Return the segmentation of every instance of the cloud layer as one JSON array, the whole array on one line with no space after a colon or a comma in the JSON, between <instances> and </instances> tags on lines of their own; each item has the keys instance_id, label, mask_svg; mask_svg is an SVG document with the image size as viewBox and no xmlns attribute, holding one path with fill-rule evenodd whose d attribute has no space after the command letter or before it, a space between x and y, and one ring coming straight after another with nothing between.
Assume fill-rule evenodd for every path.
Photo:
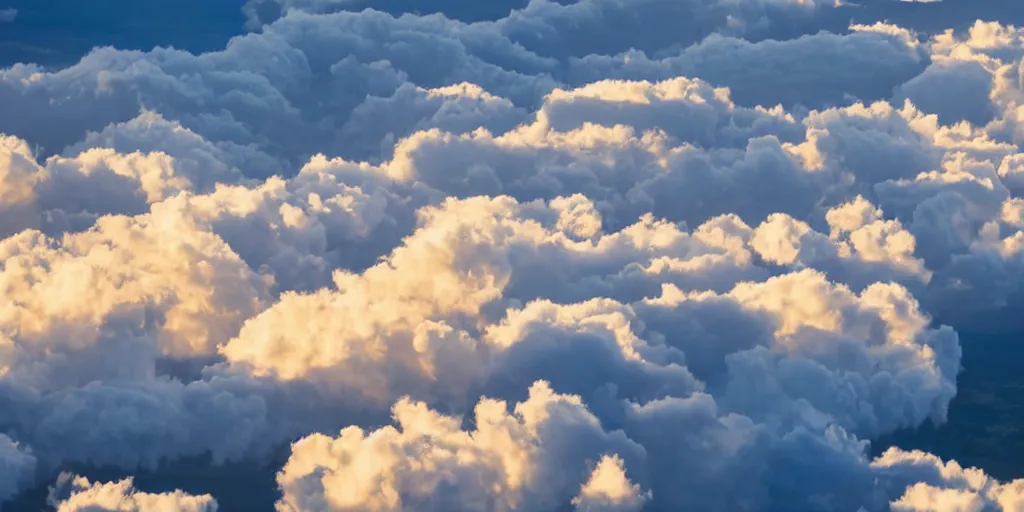
<instances>
[{"instance_id":1,"label":"cloud layer","mask_svg":"<svg viewBox=\"0 0 1024 512\"><path fill-rule=\"evenodd\" d=\"M246 4L252 31L212 53L99 48L65 69L16 64L0 74L0 246L0 449L0 501L54 482L49 504L59 510L218 510L208 491L137 491L131 479L98 482L60 472L69 467L155 471L188 458L265 464L286 448L277 481L279 511L368 510L972 510L1020 508L1021 482L1003 483L930 454L892 449L874 460L867 456L870 439L946 419L962 362L959 329L1020 332L1024 265L1024 157L1019 153L1024 30L980 21L965 33L923 34L885 23L818 32L833 3L798 1L538 1L488 20L356 10L347 1L263 1Z\"/></svg>"}]
</instances>

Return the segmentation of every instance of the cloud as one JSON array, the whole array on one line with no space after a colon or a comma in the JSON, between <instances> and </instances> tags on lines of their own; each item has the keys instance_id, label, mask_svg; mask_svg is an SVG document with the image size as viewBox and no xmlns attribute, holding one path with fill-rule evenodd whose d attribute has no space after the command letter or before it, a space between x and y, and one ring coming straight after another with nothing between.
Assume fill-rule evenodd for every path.
<instances>
[{"instance_id":1,"label":"cloud","mask_svg":"<svg viewBox=\"0 0 1024 512\"><path fill-rule=\"evenodd\" d=\"M32 351L75 351L106 343L129 343L149 325L160 324L151 348L165 354L193 355L206 353L232 335L243 319L261 309L263 282L218 238L175 214L173 203L164 203L150 216L129 217L103 216L91 230L52 240L38 232L25 231L0 242L0 253L4 257L3 279L5 294L12 299L6 306L4 319L28 352L15 351L5 365L13 373L29 366L16 363L22 357L33 360ZM72 363L79 368L88 367L82 360ZM85 384L91 377L84 377L78 384ZM109 364L101 359L96 364Z\"/></svg>"},{"instance_id":2,"label":"cloud","mask_svg":"<svg viewBox=\"0 0 1024 512\"><path fill-rule=\"evenodd\" d=\"M552 388L580 394L593 404L596 424L623 424L627 436L653 454L662 451L653 447L686 420L654 413L657 408L701 403L710 423L757 431L782 422L782 429L820 429L830 424L869 436L932 419L941 422L954 389L951 377L959 366L959 348L952 330L927 330L927 319L915 312L910 302L886 312L891 304L913 299L899 286L872 285L859 296L811 271L789 274L760 284L742 283L723 296L708 292L683 292L671 285L659 297L627 305L601 297L563 306L543 299L516 307L532 296L549 296L550 282L529 276L538 268L525 248L538 244L563 243L609 251L613 239L575 243L556 232L547 240L534 221L518 225L513 218L496 225L481 209L488 203L474 199L446 204L387 261L361 275L337 277L340 293L291 296L252 322L223 349L230 362L249 364L258 374L315 382L322 392L382 405L398 399L397 410L405 411L404 395L449 410L465 409L480 388L489 396L514 397L537 378L547 380ZM297 497L288 505L302 509L336 509L411 506L422 508L417 489L434 487L418 483L389 483L383 496L358 494L330 497L336 486L324 481L315 497ZM444 244L446 231L462 240L481 240L482 246L463 245L455 254L438 254L439 260L422 259L433 252L419 247L419 243ZM670 491L667 483L652 486L655 504L702 503L698 492ZM308 445L327 441L316 436L294 447L293 463L318 480L316 467L337 467L332 462L300 463ZM738 436L768 452L759 455L767 465L773 450L800 450L746 433ZM479 502L482 509L492 508L494 497L467 499L459 483L454 481L461 502ZM738 476L724 469L702 484L722 486ZM706 457L674 455L673 460L709 460L729 453L726 445ZM558 493L577 492L586 474L558 487ZM851 397L838 402L823 389L845 389ZM316 341L320 335L348 344L334 348ZM718 338L728 327L745 326L734 338ZM504 314L487 304L497 300L513 306ZM623 232L642 240L643 227L637 226ZM784 496L786 491L769 484L762 492ZM646 467L670 463L650 454ZM488 327L472 327L487 321L487 310L498 314ZM502 238L523 248L493 246ZM514 205L507 200L492 200L491 207ZM365 437L347 432L336 442L347 445L349 436ZM298 334L297 326L308 326L309 333ZM410 429L400 412L397 422ZM803 296L803 303L782 299ZM708 441L700 432L694 442ZM862 338L873 331L881 338ZM671 232L663 225L661 238Z\"/></svg>"},{"instance_id":3,"label":"cloud","mask_svg":"<svg viewBox=\"0 0 1024 512\"><path fill-rule=\"evenodd\" d=\"M1016 330L1024 263L1024 166L1019 149L1021 31L998 23L977 23L968 33L923 34L885 23L818 32L814 21L833 5L818 2L534 1L499 18L481 21L354 10L350 1L249 2L246 12L261 26L211 53L97 49L64 70L22 65L0 70L0 188L0 356L1 500L69 467L155 470L185 458L266 463L284 448L287 461L278 474L279 510L766 510L929 509L952 503L1012 505L1017 489L928 454L893 451L871 461L866 446L878 436L946 421L963 352L955 328ZM215 509L208 492L155 494L127 480L104 484L65 475L53 500L66 509Z\"/></svg>"},{"instance_id":4,"label":"cloud","mask_svg":"<svg viewBox=\"0 0 1024 512\"><path fill-rule=\"evenodd\" d=\"M706 39L708 25L701 16L692 20L701 30L634 30L619 26L625 18L645 24L688 18L687 11L709 9L713 20L758 26L763 17L804 17L815 9L805 2L717 2L705 8L703 3L644 0L638 12L625 16L615 2L592 0L565 6L549 2L537 3L498 22L466 23L434 17L400 16L371 11L315 15L294 10L263 30L233 39L223 50L197 55L161 47L147 53L98 48L74 65L57 72L20 64L4 71L0 80L0 105L13 114L0 121L0 131L17 134L49 154L59 153L91 132L129 121L143 110L154 111L215 143L259 155L260 163L247 158L244 173L257 178L290 173L312 154L321 152L358 159L374 158L392 141L429 127L468 132L481 126L500 133L521 119L515 108L533 108L545 94L562 85L576 86L608 77L659 80L681 75L704 76L716 86L730 86L744 105L804 104L814 107L843 102L847 94L870 100L885 98L893 87L914 76L927 62L913 35L905 31L859 30L849 36L822 33L791 40L747 40L712 34ZM830 68L828 73L799 72L781 75L775 70L799 65ZM646 42L632 39L646 35L669 35L668 39ZM586 44L587 52L558 53L574 44ZM863 76L874 76L875 85L864 86ZM502 119L491 118L493 109L503 112Z\"/></svg>"},{"instance_id":5,"label":"cloud","mask_svg":"<svg viewBox=\"0 0 1024 512\"><path fill-rule=\"evenodd\" d=\"M892 510L903 512L959 510L981 510L985 509L1016 510L1024 504L1024 498L1021 494L1024 480L1002 483L993 479L977 468L964 468L954 461L944 462L933 455L918 451L908 452L897 449L890 449L871 464L885 473L904 479L897 485L906 485L910 478L915 480L906 489L905 493L892 503Z\"/></svg>"},{"instance_id":6,"label":"cloud","mask_svg":"<svg viewBox=\"0 0 1024 512\"><path fill-rule=\"evenodd\" d=\"M604 450L618 450L635 455L640 449L621 433L606 433L577 397L556 394L543 381L530 387L530 399L516 405L511 415L503 402L486 400L475 406L474 432L462 432L456 419L438 415L419 403L400 401L392 411L399 426L367 434L356 428L345 429L336 440L321 435L303 439L294 445L292 454L278 478L284 494L277 508L284 510L406 509L437 510L553 509L573 498L563 492L579 485L587 475L586 458L599 456Z\"/></svg>"},{"instance_id":7,"label":"cloud","mask_svg":"<svg viewBox=\"0 0 1024 512\"><path fill-rule=\"evenodd\" d=\"M589 479L582 487L579 495L572 500L577 510L590 512L605 511L620 511L641 510L645 500L650 495L642 495L639 487L628 480L621 457L607 455L602 457Z\"/></svg>"},{"instance_id":8,"label":"cloud","mask_svg":"<svg viewBox=\"0 0 1024 512\"><path fill-rule=\"evenodd\" d=\"M894 87L912 78L923 69L927 61L914 33L891 25L878 24L873 26L853 26L851 35L840 35L823 32L792 39L751 42L744 39L716 34L684 49L655 58L635 49L615 55L588 55L571 61L570 73L576 83L610 77L637 79L663 79L676 76L698 76L716 85L730 87L735 98L744 105L775 105L819 107L844 103L849 96L871 101L888 97ZM778 73L777 69L790 69L790 73ZM830 70L826 75L816 74L824 69ZM865 80L863 76L871 74L873 80Z\"/></svg>"},{"instance_id":9,"label":"cloud","mask_svg":"<svg viewBox=\"0 0 1024 512\"><path fill-rule=\"evenodd\" d=\"M172 493L155 494L140 492L133 488L133 480L129 478L118 482L103 483L91 482L86 478L65 473L58 478L55 488L51 488L50 504L59 512L98 511L136 512L147 511L216 512L218 508L216 501L210 495L192 496L179 490Z\"/></svg>"},{"instance_id":10,"label":"cloud","mask_svg":"<svg viewBox=\"0 0 1024 512\"><path fill-rule=\"evenodd\" d=\"M4 9L0 9L0 23L13 23L17 18L19 10L12 8L6 8Z\"/></svg>"},{"instance_id":11,"label":"cloud","mask_svg":"<svg viewBox=\"0 0 1024 512\"><path fill-rule=\"evenodd\" d=\"M645 0L628 5L606 0L591 0L568 3L550 1L521 3L505 0L495 3L506 7L495 9L507 14L497 20L481 22L481 26L490 26L531 51L541 46L547 52L564 54L613 53L630 47L655 50L675 44L689 44L714 31L723 30L759 35L770 30L774 18L811 17L820 3L783 0L729 2L716 0L712 2ZM248 18L248 26L253 29L297 11L312 13L334 13L363 8L353 0L250 0L243 9ZM665 20L686 20L686 26L668 25ZM447 11L457 19L463 5ZM649 30L636 30L645 25Z\"/></svg>"},{"instance_id":12,"label":"cloud","mask_svg":"<svg viewBox=\"0 0 1024 512\"><path fill-rule=\"evenodd\" d=\"M0 502L8 500L12 498L32 484L37 464L35 457L27 450L20 446L5 435L0 435Z\"/></svg>"}]
</instances>

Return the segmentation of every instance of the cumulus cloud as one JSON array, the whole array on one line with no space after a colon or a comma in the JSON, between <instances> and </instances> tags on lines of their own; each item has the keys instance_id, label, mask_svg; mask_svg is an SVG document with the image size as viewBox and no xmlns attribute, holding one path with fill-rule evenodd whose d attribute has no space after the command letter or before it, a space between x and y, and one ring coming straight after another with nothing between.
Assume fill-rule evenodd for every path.
<instances>
[{"instance_id":1,"label":"cumulus cloud","mask_svg":"<svg viewBox=\"0 0 1024 512\"><path fill-rule=\"evenodd\" d=\"M231 336L245 318L260 310L263 282L217 236L198 230L185 219L175 218L174 203L161 203L169 210L157 210L150 216L131 217L115 216L102 217L91 230L54 240L36 231L25 231L0 242L4 265L0 281L10 301L5 303L4 323L20 342L5 363L7 377L29 367L34 354L51 358L54 350L75 351L106 342L135 344L135 338L147 332L147 325L159 325L152 348L164 354L196 355L206 353ZM87 383L93 376L86 373L78 384ZM65 370L51 378L72 377ZM78 359L70 364L85 368ZM127 371L115 366L110 371ZM112 364L100 359L98 365Z\"/></svg>"},{"instance_id":2,"label":"cumulus cloud","mask_svg":"<svg viewBox=\"0 0 1024 512\"><path fill-rule=\"evenodd\" d=\"M891 504L891 510L902 512L973 510L1019 510L1024 504L1024 480L1002 483L993 479L977 468L965 468L954 461L944 462L933 455L918 451L908 452L892 448L871 464L887 475L900 475L895 479L899 486L908 485L904 494Z\"/></svg>"},{"instance_id":3,"label":"cumulus cloud","mask_svg":"<svg viewBox=\"0 0 1024 512\"><path fill-rule=\"evenodd\" d=\"M33 483L37 462L34 456L5 435L0 435L0 502L8 500L15 496Z\"/></svg>"},{"instance_id":4,"label":"cumulus cloud","mask_svg":"<svg viewBox=\"0 0 1024 512\"><path fill-rule=\"evenodd\" d=\"M832 1L534 1L483 21L369 11L348 0L261 0L245 4L252 30L210 53L97 49L64 70L17 64L0 74L0 275L0 469L0 501L51 478L66 466L156 470L183 458L263 462L283 448L288 458L277 474L278 510L929 510L1017 506L1019 482L1003 483L930 454L894 449L871 461L866 448L878 436L946 421L963 355L956 328L1019 330L1024 268L1024 161L1019 150L1024 38L1016 27L978 22L966 33L923 34L885 23L818 32L815 23ZM102 484L65 474L50 497L57 510L216 510L211 495L138 491L131 479Z\"/></svg>"},{"instance_id":5,"label":"cumulus cloud","mask_svg":"<svg viewBox=\"0 0 1024 512\"><path fill-rule=\"evenodd\" d=\"M648 0L627 4L605 0L590 0L583 2L534 1L520 2L503 0L495 2L497 11L504 11L502 17L482 23L529 49L543 48L543 52L573 55L595 53L606 54L629 48L656 50L675 44L691 43L714 31L728 31L756 36L771 32L773 18L802 17L810 18L823 2L793 0L743 1L677 2L661 0ZM244 8L250 28L255 28L297 11L312 13L334 13L361 9L364 5L356 0L248 0ZM466 9L449 9L440 11L456 14ZM636 30L645 25L649 30ZM684 26L676 24L684 19Z\"/></svg>"},{"instance_id":6,"label":"cumulus cloud","mask_svg":"<svg viewBox=\"0 0 1024 512\"><path fill-rule=\"evenodd\" d=\"M564 492L580 485L587 477L586 461L607 449L636 453L641 449L619 432L605 433L597 420L584 407L579 397L555 394L545 382L539 382L530 388L530 397L508 413L504 402L485 400L475 407L474 432L462 432L457 419L438 415L419 403L400 401L392 411L399 429L389 427L367 434L357 428L345 429L336 440L321 435L303 439L293 446L292 455L278 477L284 495L278 505L278 510L453 510L555 509L573 498Z\"/></svg>"},{"instance_id":7,"label":"cumulus cloud","mask_svg":"<svg viewBox=\"0 0 1024 512\"><path fill-rule=\"evenodd\" d=\"M927 62L913 34L898 30L858 30L849 36L812 32L799 39L749 41L716 32L701 40L715 26L735 28L725 33L744 33L777 16L783 21L812 14L818 7L806 1L685 2L648 0L627 7L603 0L567 4L536 2L497 22L466 23L437 17L393 16L375 11L336 11L337 2L326 2L328 15L294 10L261 31L234 38L223 50L197 55L161 48L145 53L99 48L68 69L50 72L28 64L5 69L0 84L0 103L11 115L0 121L0 131L18 134L51 155L79 142L86 133L128 121L142 110L153 110L218 144L255 150L279 161L274 165L247 165L244 172L255 177L289 172L312 154L323 152L361 159L376 157L383 145L424 128L506 130L519 116L513 107L533 108L546 93L563 84L576 86L609 77L658 80L684 75L704 76L717 86L730 86L747 106L804 103L811 107L842 102L849 95L871 100L886 97L893 87L914 76ZM648 27L690 19L695 29ZM779 75L777 68L807 66L809 70ZM477 87L451 89L466 81Z\"/></svg>"},{"instance_id":8,"label":"cumulus cloud","mask_svg":"<svg viewBox=\"0 0 1024 512\"><path fill-rule=\"evenodd\" d=\"M91 482L86 478L66 473L59 476L56 486L51 487L49 502L58 512L141 512L145 511L162 512L216 512L218 508L216 501L210 495L192 496L179 490L172 493L155 494L140 492L133 488L133 480L130 478L116 482L105 483Z\"/></svg>"},{"instance_id":9,"label":"cumulus cloud","mask_svg":"<svg viewBox=\"0 0 1024 512\"><path fill-rule=\"evenodd\" d=\"M626 476L622 459L617 456L606 456L601 459L588 480L582 487L580 493L571 503L576 506L576 510L597 512L602 511L631 511L642 510L643 503L648 496L641 494L639 486L631 483Z\"/></svg>"},{"instance_id":10,"label":"cumulus cloud","mask_svg":"<svg viewBox=\"0 0 1024 512\"><path fill-rule=\"evenodd\" d=\"M397 399L396 411L406 411L405 395L450 410L464 409L477 388L492 396L515 397L536 378L548 381L543 386L583 394L595 408L594 425L621 424L630 439L643 445L650 459L642 468L674 464L655 455L657 443L675 439L670 433L691 414L707 415L702 422L737 430L733 442L756 444L767 466L772 451L809 448L776 446L768 430L838 428L870 436L944 417L960 360L956 336L950 329L930 330L904 288L893 285L872 285L858 296L813 271L790 274L759 284L741 283L722 296L707 291L684 292L672 284L656 297L629 305L598 296L608 288L597 283L574 292L582 303L561 305L545 300L523 302L552 294L548 280L531 277L542 258L524 252L532 244L568 243L580 250L612 250L612 240L574 242L558 232L547 242L539 222L494 224L480 209L488 204L474 198L462 204L449 202L444 210L427 214L429 220L389 260L359 276L337 276L338 293L290 296L249 324L223 350L230 362L250 366L257 374L315 382L322 392L382 405ZM297 509L397 508L408 499L417 508L429 507L415 489L434 488L435 484L388 483L384 495L323 496L340 487L324 482L315 498L297 497L288 505ZM703 503L699 487L687 488L648 476L656 503L664 485L664 503ZM470 244L437 260L419 243L443 244L445 230ZM741 466L710 475L701 487L729 485ZM317 467L337 467L331 462L308 463L294 457L292 462L312 478L321 478ZM571 483L559 484L557 493L577 493L586 473ZM624 231L634 240L651 237L642 224ZM714 448L714 457L739 457L728 444ZM377 439L357 429L343 433L341 439ZM714 262L703 255L679 263L679 273L703 260ZM850 398L839 402L823 389L844 389ZM327 441L316 437L298 443L296 452ZM513 308L504 313L489 306L496 300ZM461 489L469 483L450 482L454 492L482 492ZM745 327L733 337L719 337L738 325ZM771 483L761 492L785 494ZM854 438L845 438L852 452L859 450ZM670 225L661 225L661 239L672 232ZM342 347L316 340L347 340ZM409 430L404 414L397 412L399 424ZM298 326L308 326L309 334L296 335ZM479 508L494 508L490 496ZM472 205L476 214L470 215L460 207ZM681 406L680 418L667 412ZM699 433L694 442L708 441Z\"/></svg>"}]
</instances>

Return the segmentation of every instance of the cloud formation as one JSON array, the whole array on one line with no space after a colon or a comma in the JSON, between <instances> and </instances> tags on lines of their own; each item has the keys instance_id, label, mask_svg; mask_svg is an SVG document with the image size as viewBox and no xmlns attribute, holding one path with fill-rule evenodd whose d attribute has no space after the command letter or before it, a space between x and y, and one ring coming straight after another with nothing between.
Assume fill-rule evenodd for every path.
<instances>
[{"instance_id":1,"label":"cloud formation","mask_svg":"<svg viewBox=\"0 0 1024 512\"><path fill-rule=\"evenodd\" d=\"M55 486L51 488L49 503L59 512L141 512L145 511L160 512L216 512L218 508L215 500L208 495L200 496L192 496L179 491L171 493L154 494L139 492L133 488L131 478L116 482L105 483L91 482L86 478L65 473L60 475Z\"/></svg>"},{"instance_id":2,"label":"cloud formation","mask_svg":"<svg viewBox=\"0 0 1024 512\"><path fill-rule=\"evenodd\" d=\"M408 510L943 510L945 506L1017 508L1020 488L929 454L893 449L872 461L866 447L878 436L946 421L961 367L960 329L1019 330L1024 268L1024 159L1019 151L1024 31L996 22L930 35L883 23L819 32L814 22L834 5L807 1L537 1L485 21L353 9L352 1L263 1L246 4L252 30L214 53L98 48L64 70L17 64L0 73L0 232L0 411L0 501L49 482L66 467L153 471L188 458L262 463L287 450L277 476L279 511ZM61 475L50 500L58 510L217 510L211 494L136 490L132 479L103 483Z\"/></svg>"},{"instance_id":3,"label":"cloud formation","mask_svg":"<svg viewBox=\"0 0 1024 512\"><path fill-rule=\"evenodd\" d=\"M15 496L23 488L31 484L34 477L37 462L30 452L20 446L5 435L0 435L0 500L5 501Z\"/></svg>"}]
</instances>

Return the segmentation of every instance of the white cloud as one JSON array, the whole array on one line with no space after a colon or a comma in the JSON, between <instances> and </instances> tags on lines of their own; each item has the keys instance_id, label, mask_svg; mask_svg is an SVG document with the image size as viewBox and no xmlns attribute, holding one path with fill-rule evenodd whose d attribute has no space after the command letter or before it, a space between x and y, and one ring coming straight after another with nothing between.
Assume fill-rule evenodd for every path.
<instances>
[{"instance_id":1,"label":"white cloud","mask_svg":"<svg viewBox=\"0 0 1024 512\"><path fill-rule=\"evenodd\" d=\"M892 510L900 512L949 512L967 510L998 510L1009 511L1020 510L1024 505L1024 480L1003 483L996 481L977 468L965 468L954 461L945 462L932 455L918 451L908 452L897 449L890 449L871 464L882 473L897 481L899 485L909 485L904 493L892 503Z\"/></svg>"},{"instance_id":2,"label":"white cloud","mask_svg":"<svg viewBox=\"0 0 1024 512\"><path fill-rule=\"evenodd\" d=\"M0 105L11 114L0 121L0 131L16 134L54 154L80 141L87 131L100 131L113 122L126 122L143 110L153 110L220 145L234 145L282 160L268 170L266 162L249 162L244 171L255 178L290 171L312 153L321 152L362 159L376 156L388 141L431 126L462 130L482 126L501 132L518 118L513 108L466 91L438 95L430 92L468 82L524 108L534 106L543 95L562 84L580 85L605 78L664 79L682 75L700 75L716 85L732 87L745 104L805 103L815 106L843 101L845 93L878 100L925 65L923 53L908 37L881 31L860 31L847 37L823 33L792 40L749 43L741 39L715 35L697 45L681 49L716 26L733 33L771 32L770 27L814 13L815 3L788 0L728 2L645 0L627 6L605 0L589 0L568 5L540 1L501 21L470 24L430 17L404 16L397 18L374 11L313 15L296 10L259 32L234 39L224 50L198 55L163 48L146 53L99 48L69 68L52 73L27 65L4 70L0 79ZM779 75L778 68L804 66L807 70ZM677 20L691 20L694 30L681 30ZM559 53L573 45L584 45L571 56ZM633 56L631 49L650 52L650 58ZM812 73L822 66L829 66L830 73ZM490 117L496 110L505 112L499 120Z\"/></svg>"},{"instance_id":3,"label":"white cloud","mask_svg":"<svg viewBox=\"0 0 1024 512\"><path fill-rule=\"evenodd\" d=\"M645 499L650 495L643 495L638 485L630 483L625 473L624 463L619 456L607 456L602 457L588 480L582 487L579 495L573 499L573 503L580 512L618 511L622 512L642 510Z\"/></svg>"},{"instance_id":4,"label":"white cloud","mask_svg":"<svg viewBox=\"0 0 1024 512\"><path fill-rule=\"evenodd\" d=\"M484 400L475 407L473 431L461 431L458 420L432 412L423 404L402 400L392 410L399 428L388 427L369 433L353 427L343 430L336 439L317 434L299 441L293 447L292 455L277 478L284 494L278 505L278 510L453 510L551 510L573 498L565 492L577 488L588 478L587 462L607 451L621 451L636 457L642 450L619 432L606 433L577 396L555 394L545 382L532 385L528 400L515 405L511 415L502 401Z\"/></svg>"},{"instance_id":5,"label":"white cloud","mask_svg":"<svg viewBox=\"0 0 1024 512\"><path fill-rule=\"evenodd\" d=\"M1015 507L1020 483L1001 483L928 454L891 451L871 462L865 447L875 437L946 420L962 360L956 327L1018 329L1024 257L1024 161L1019 150L1024 38L1016 27L978 22L964 37L950 32L928 38L894 25L853 26L843 33L816 32L814 22L831 1L536 1L502 19L468 24L438 16L392 16L330 0L249 2L249 15L276 21L201 56L165 47L145 52L100 48L60 71L20 64L0 74L0 260L0 428L0 500L12 497L65 464L151 470L184 457L261 461L297 438L278 477L281 510L711 510L887 510L933 510L950 505ZM63 476L60 510L215 510L211 496L138 492L130 479L110 484Z\"/></svg>"},{"instance_id":6,"label":"white cloud","mask_svg":"<svg viewBox=\"0 0 1024 512\"><path fill-rule=\"evenodd\" d=\"M216 501L210 495L192 496L179 490L171 493L154 494L136 491L133 486L133 480L129 478L116 482L103 483L91 482L86 478L65 473L60 476L55 487L51 488L50 503L58 512L215 512L218 508Z\"/></svg>"}]
</instances>

